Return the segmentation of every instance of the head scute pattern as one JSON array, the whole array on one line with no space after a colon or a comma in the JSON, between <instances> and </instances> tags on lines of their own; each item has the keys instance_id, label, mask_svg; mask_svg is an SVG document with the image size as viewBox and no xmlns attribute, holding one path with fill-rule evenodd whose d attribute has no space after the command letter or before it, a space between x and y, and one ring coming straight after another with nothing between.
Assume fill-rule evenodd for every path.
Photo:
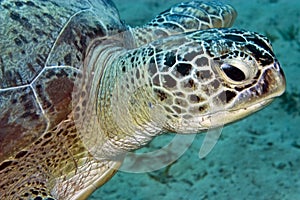
<instances>
[{"instance_id":1,"label":"head scute pattern","mask_svg":"<svg viewBox=\"0 0 300 200\"><path fill-rule=\"evenodd\" d=\"M28 199L43 200L66 199L86 199L91 193L104 184L116 173L127 153L145 146L156 136L168 132L188 134L197 133L233 122L258 111L284 92L285 86L285 78L268 38L254 32L230 28L237 17L237 12L232 6L219 2L205 2L196 0L177 4L158 15L144 25L136 27L128 26L121 20L117 9L111 0L83 1L74 0L66 1L58 0L36 1L20 0L16 1L2 0L0 4L0 16L1 20L0 35L0 199Z\"/></svg>"}]
</instances>

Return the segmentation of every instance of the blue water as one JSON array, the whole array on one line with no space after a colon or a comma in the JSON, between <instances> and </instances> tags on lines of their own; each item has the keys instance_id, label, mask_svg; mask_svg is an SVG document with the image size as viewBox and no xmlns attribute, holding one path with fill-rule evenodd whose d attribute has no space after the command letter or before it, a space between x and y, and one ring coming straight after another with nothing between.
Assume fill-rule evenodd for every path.
<instances>
[{"instance_id":1,"label":"blue water","mask_svg":"<svg viewBox=\"0 0 300 200\"><path fill-rule=\"evenodd\" d=\"M210 154L203 159L198 158L198 152L205 135L197 135L193 143L179 160L172 164L157 171L146 173L129 173L120 171L107 183L93 194L89 199L121 200L150 200L154 199L175 200L185 200L206 199L210 200L237 199L295 200L300 199L300 89L299 79L300 75L300 40L299 27L300 1L287 2L283 0L262 0L248 1L232 0L227 2L231 3L237 10L239 15L234 26L259 32L268 36L272 41L275 52L286 75L287 83L287 92L265 109L243 120L223 128L221 138ZM143 0L127 1L119 0L115 3L120 10L122 18L129 24L136 25L144 23L171 4L180 1L169 1L165 4L158 0L147 1ZM174 136L167 135L156 138L147 149L154 149L164 145Z\"/></svg>"}]
</instances>

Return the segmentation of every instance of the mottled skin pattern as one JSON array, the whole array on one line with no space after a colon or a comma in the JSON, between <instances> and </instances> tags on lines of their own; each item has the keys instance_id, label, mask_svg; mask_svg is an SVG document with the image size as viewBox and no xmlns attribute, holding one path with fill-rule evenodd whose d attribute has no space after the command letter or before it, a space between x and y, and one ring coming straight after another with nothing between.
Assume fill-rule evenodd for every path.
<instances>
[{"instance_id":1,"label":"mottled skin pattern","mask_svg":"<svg viewBox=\"0 0 300 200\"><path fill-rule=\"evenodd\" d=\"M256 33L232 29L208 29L231 27L236 16L235 10L227 5L194 1L177 5L159 15L143 27L131 28L124 25L120 20L115 6L109 0L64 2L59 0L39 1L21 1L2 0L0 10L0 195L0 199L85 199L97 188L106 182L118 169L126 152L142 147L157 135L168 131L180 133L193 133L222 125L217 122L230 123L258 110L284 91L285 80L268 39ZM218 110L227 112L226 119L219 119Z\"/></svg>"},{"instance_id":2,"label":"mottled skin pattern","mask_svg":"<svg viewBox=\"0 0 300 200\"><path fill-rule=\"evenodd\" d=\"M159 38L181 33L198 30L205 30L211 28L220 28L231 27L235 19L237 14L235 10L229 5L215 2L213 3L206 3L194 1L187 3L183 3L173 7L163 12L148 23L141 27L137 27L132 30L134 35L137 46L148 43L155 40Z\"/></svg>"}]
</instances>

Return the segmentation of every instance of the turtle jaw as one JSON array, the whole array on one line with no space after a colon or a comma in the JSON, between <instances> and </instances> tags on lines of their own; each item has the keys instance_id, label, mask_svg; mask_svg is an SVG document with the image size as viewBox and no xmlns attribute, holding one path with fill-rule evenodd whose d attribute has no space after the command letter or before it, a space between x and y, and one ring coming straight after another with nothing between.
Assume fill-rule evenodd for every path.
<instances>
[{"instance_id":1,"label":"turtle jaw","mask_svg":"<svg viewBox=\"0 0 300 200\"><path fill-rule=\"evenodd\" d=\"M264 108L268 105L277 97L281 96L285 91L286 85L286 81L285 76L283 71L280 67L280 65L276 60L273 64L265 68L261 76L256 85L243 92L241 95L237 95L237 99L233 103L232 108L229 108L210 114L210 118L205 120L201 122L201 126L209 128L217 127L222 126L226 124L234 122L252 114Z\"/></svg>"},{"instance_id":2,"label":"turtle jaw","mask_svg":"<svg viewBox=\"0 0 300 200\"><path fill-rule=\"evenodd\" d=\"M204 117L201 119L200 126L207 130L213 128L221 127L227 124L229 124L235 122L256 112L264 108L268 105L274 100L272 99L268 99L254 104L247 107L234 110L224 111L219 111L215 113L211 113L209 117Z\"/></svg>"},{"instance_id":3,"label":"turtle jaw","mask_svg":"<svg viewBox=\"0 0 300 200\"><path fill-rule=\"evenodd\" d=\"M199 132L210 129L224 126L224 125L232 123L250 115L262 109L271 104L273 100L277 97L281 96L284 92L286 87L286 80L283 72L278 62L276 60L274 63L266 67L260 77L256 84L249 88L240 92L230 104L222 106L220 105L216 105L212 102L210 107L214 108L214 111L208 112L208 113L196 116L189 121L189 129L194 130L194 132ZM219 108L215 108L216 106Z\"/></svg>"},{"instance_id":4,"label":"turtle jaw","mask_svg":"<svg viewBox=\"0 0 300 200\"><path fill-rule=\"evenodd\" d=\"M275 98L282 95L284 93L286 86L286 81L285 76L281 68L279 63L275 60L272 64L263 68L259 78L253 86L249 88L242 91L236 97L236 98L233 102L232 110L236 110L240 108L243 109L251 107L255 105L259 106L260 105L265 105L264 102L271 102Z\"/></svg>"}]
</instances>

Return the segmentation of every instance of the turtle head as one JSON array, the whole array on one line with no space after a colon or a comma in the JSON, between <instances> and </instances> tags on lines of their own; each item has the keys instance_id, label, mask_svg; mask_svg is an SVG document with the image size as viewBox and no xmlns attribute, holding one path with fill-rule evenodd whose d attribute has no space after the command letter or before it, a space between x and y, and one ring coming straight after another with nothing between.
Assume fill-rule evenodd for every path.
<instances>
[{"instance_id":1,"label":"turtle head","mask_svg":"<svg viewBox=\"0 0 300 200\"><path fill-rule=\"evenodd\" d=\"M232 29L212 29L201 31L175 36L154 42L150 45L153 50L152 56L149 60L148 69L151 79L151 84L155 101L149 102L153 108L159 107L160 111L155 115L164 115L165 119L163 123L164 130L181 133L193 133L219 126L238 120L254 112L259 110L271 102L273 98L282 94L285 89L285 80L283 72L280 67L279 63L274 55L271 45L268 39L259 34L251 32Z\"/></svg>"}]
</instances>

